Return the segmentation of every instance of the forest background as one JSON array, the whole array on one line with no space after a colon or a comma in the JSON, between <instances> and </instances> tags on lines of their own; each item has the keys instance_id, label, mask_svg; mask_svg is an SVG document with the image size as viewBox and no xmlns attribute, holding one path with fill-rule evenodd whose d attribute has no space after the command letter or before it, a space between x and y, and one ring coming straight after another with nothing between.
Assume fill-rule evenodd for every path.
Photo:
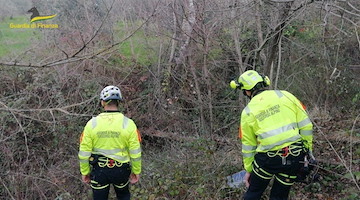
<instances>
[{"instance_id":1,"label":"forest background","mask_svg":"<svg viewBox=\"0 0 360 200\"><path fill-rule=\"evenodd\" d=\"M271 78L271 89L283 89L295 94L306 106L314 125L314 154L318 161L317 177L304 183L295 183L289 199L336 199L351 200L360 198L360 125L359 121L360 95L360 1L356 0L81 0L0 0L0 199L50 199L59 200L91 198L91 188L81 182L77 157L79 136L86 122L100 112L98 95L102 88L110 84L120 86L125 100L121 110L137 123L143 138L143 170L140 183L130 187L134 199L241 199L245 188L234 189L227 186L225 177L242 169L241 145L237 136L241 111L249 101L240 92L231 90L228 84L250 66ZM58 28L14 28L13 25L30 24L31 13L27 11L35 6L41 15L57 15L53 19L32 23L53 24ZM268 198L268 190L263 198Z\"/></svg>"}]
</instances>

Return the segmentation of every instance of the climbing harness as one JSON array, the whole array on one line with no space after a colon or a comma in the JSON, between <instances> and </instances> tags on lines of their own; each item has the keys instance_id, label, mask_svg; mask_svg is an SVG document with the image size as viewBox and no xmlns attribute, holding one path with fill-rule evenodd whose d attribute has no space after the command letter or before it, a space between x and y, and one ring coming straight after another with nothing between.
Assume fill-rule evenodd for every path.
<instances>
[{"instance_id":1,"label":"climbing harness","mask_svg":"<svg viewBox=\"0 0 360 200\"><path fill-rule=\"evenodd\" d=\"M115 160L101 155L94 154L93 153L89 159L89 163L95 167L97 167L97 166L102 168L107 167L107 168L120 167L124 164L120 162Z\"/></svg>"},{"instance_id":2,"label":"climbing harness","mask_svg":"<svg viewBox=\"0 0 360 200\"><path fill-rule=\"evenodd\" d=\"M107 157L99 157L98 163L99 167L103 167L101 168L105 167L112 168L116 166L117 167L121 167L123 163L121 163L117 161Z\"/></svg>"},{"instance_id":3,"label":"climbing harness","mask_svg":"<svg viewBox=\"0 0 360 200\"><path fill-rule=\"evenodd\" d=\"M285 165L289 165L292 163L286 159L289 155L291 155L295 157L299 156L302 151L304 151L304 148L302 142L300 141L301 142L297 142L278 150L274 151L268 151L267 154L270 157L280 156L282 159L282 164Z\"/></svg>"}]
</instances>

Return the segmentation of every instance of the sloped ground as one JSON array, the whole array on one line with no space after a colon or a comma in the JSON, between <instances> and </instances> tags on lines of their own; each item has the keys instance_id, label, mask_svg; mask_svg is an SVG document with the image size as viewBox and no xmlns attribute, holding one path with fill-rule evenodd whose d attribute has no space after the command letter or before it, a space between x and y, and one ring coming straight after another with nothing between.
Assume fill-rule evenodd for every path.
<instances>
[{"instance_id":1,"label":"sloped ground","mask_svg":"<svg viewBox=\"0 0 360 200\"><path fill-rule=\"evenodd\" d=\"M214 140L201 138L177 137L158 133L153 137L146 136L144 148L144 173L140 184L132 188L135 199L240 199L245 189L232 189L227 187L225 179L226 176L242 169L240 146L235 137L219 138ZM354 180L359 184L360 138L357 134L360 127L354 120L342 118L341 120L324 120L320 119L316 120L316 124L321 129L317 129L315 135L315 147L314 151L319 163L319 167L315 180L308 179L308 183L296 183L292 189L290 199L298 200L307 199L329 200L348 199L358 199L360 194ZM340 155L345 163L346 167L351 169L355 179L352 178L336 154ZM263 197L268 200L269 188ZM334 147L333 151L330 146ZM351 138L349 134L353 135Z\"/></svg>"},{"instance_id":2,"label":"sloped ground","mask_svg":"<svg viewBox=\"0 0 360 200\"><path fill-rule=\"evenodd\" d=\"M134 199L241 199L244 189L232 189L226 186L225 177L242 169L241 147L237 137L237 123L222 129L221 133L209 135L200 132L196 127L196 123L187 117L197 114L179 110L175 114L156 106L157 100L152 94L150 76L143 73L140 67L133 67L130 73L127 68L84 65L57 67L53 69L29 70L24 69L2 68L0 87L0 174L0 186L0 199L91 199L91 191L89 186L83 184L79 173L77 156L78 148L78 139L83 127L88 119L100 112L95 91L107 84L120 84L128 100L124 105L123 111L136 121L143 135L144 164L141 182L131 188ZM312 113L312 117L317 125L315 129L314 153L319 161L318 181L310 184L297 183L292 190L291 199L358 199L360 195L354 180L359 181L360 144L359 139L359 116L349 113L337 114ZM355 178L351 177L346 168L351 169ZM238 112L234 117L238 119ZM119 77L125 77L119 81Z\"/></svg>"}]
</instances>

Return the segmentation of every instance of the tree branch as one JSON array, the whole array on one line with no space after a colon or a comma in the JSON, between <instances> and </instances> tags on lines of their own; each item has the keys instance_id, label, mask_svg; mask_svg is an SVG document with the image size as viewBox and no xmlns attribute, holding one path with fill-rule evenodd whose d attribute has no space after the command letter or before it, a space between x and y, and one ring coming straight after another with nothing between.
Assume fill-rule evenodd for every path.
<instances>
[{"instance_id":1,"label":"tree branch","mask_svg":"<svg viewBox=\"0 0 360 200\"><path fill-rule=\"evenodd\" d=\"M104 23L108 17L111 10L112 10L115 0L113 0L113 1L109 9L106 10L108 10L105 17L104 18L101 23L97 30L95 32L93 36L85 43L84 44L78 51L74 53L71 57L74 57L84 50L87 46L98 34L102 27L103 27Z\"/></svg>"},{"instance_id":2,"label":"tree branch","mask_svg":"<svg viewBox=\"0 0 360 200\"><path fill-rule=\"evenodd\" d=\"M340 10L344 11L344 12L349 14L352 15L359 17L360 17L360 14L357 14L350 11L344 8L334 4L330 4L330 6L337 8Z\"/></svg>"},{"instance_id":3,"label":"tree branch","mask_svg":"<svg viewBox=\"0 0 360 200\"><path fill-rule=\"evenodd\" d=\"M2 102L0 102L1 105L5 107L5 109L9 111L14 118L15 120L18 124L21 131L23 132L24 136L24 141L26 149L27 155L27 160L29 159L30 153L29 149L27 136L25 130L22 125L21 123L14 113L10 110L8 106Z\"/></svg>"}]
</instances>

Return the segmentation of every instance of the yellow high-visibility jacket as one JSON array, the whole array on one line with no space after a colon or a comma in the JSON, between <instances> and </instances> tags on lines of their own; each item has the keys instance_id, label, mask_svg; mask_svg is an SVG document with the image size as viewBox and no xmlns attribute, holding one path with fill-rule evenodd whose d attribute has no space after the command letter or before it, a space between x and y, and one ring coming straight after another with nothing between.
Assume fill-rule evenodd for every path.
<instances>
[{"instance_id":1,"label":"yellow high-visibility jacket","mask_svg":"<svg viewBox=\"0 0 360 200\"><path fill-rule=\"evenodd\" d=\"M293 95L287 91L273 90L266 90L254 96L242 112L239 133L242 143L243 162L246 172L252 172L252 164L256 152L266 152L281 149L295 142L302 140L306 148L312 151L312 147L313 133L312 135L313 126L305 110L305 106Z\"/></svg>"},{"instance_id":2,"label":"yellow high-visibility jacket","mask_svg":"<svg viewBox=\"0 0 360 200\"><path fill-rule=\"evenodd\" d=\"M102 155L122 163L131 162L131 169L133 174L140 174L141 170L141 150L140 143L141 139L140 134L134 122L119 112L104 112L88 121L80 138L80 146L78 156L80 160L80 170L82 175L88 175L90 172L89 157L93 154Z\"/></svg>"}]
</instances>

